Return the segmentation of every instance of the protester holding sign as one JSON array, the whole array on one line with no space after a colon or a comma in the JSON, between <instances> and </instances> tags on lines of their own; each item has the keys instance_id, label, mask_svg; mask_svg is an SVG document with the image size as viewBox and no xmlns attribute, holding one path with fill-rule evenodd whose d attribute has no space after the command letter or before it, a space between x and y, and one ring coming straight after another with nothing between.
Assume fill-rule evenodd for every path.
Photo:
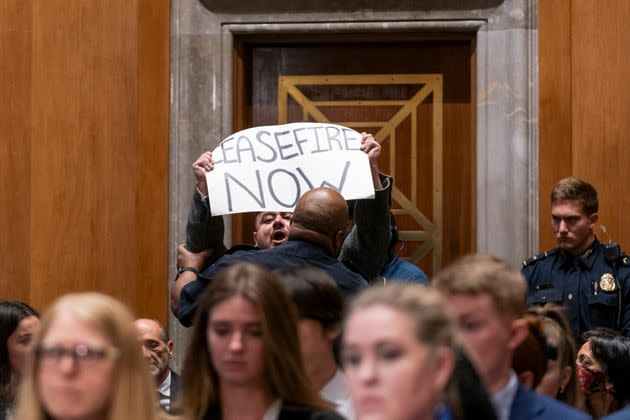
<instances>
[{"instance_id":1,"label":"protester holding sign","mask_svg":"<svg viewBox=\"0 0 630 420\"><path fill-rule=\"evenodd\" d=\"M194 280L184 283L181 279L176 282L171 294L173 311L184 326L190 326L196 308L198 299L217 273L226 268L241 262L248 262L270 269L289 267L315 266L322 269L330 275L345 296L351 296L369 284L361 275L352 271L337 259L347 233L348 215L348 208L344 199L338 192L331 188L319 187L308 191L300 198L295 209L288 239L285 244L270 249L249 251L239 251L231 255L226 255Z\"/></svg>"},{"instance_id":2,"label":"protester holding sign","mask_svg":"<svg viewBox=\"0 0 630 420\"><path fill-rule=\"evenodd\" d=\"M213 151L213 171L205 173L209 194L213 199L211 211L212 215L257 211L291 212L302 194L313 187L327 186L336 190L347 200L374 197L374 187L368 180L370 176L369 159L361 150L364 146L362 135L349 128L332 124L312 123L293 123L275 126L253 127L229 136Z\"/></svg>"},{"instance_id":3,"label":"protester holding sign","mask_svg":"<svg viewBox=\"0 0 630 420\"><path fill-rule=\"evenodd\" d=\"M391 177L379 173L379 159L381 146L370 134L362 133L358 149L367 155L369 163L369 175L375 198L358 200L350 214L354 224L344 244L339 259L349 264L370 281L376 278L387 257L387 250L390 239L389 221L392 181ZM223 242L224 224L222 216L211 216L211 206L207 185L206 174L214 170L215 166L212 152L208 151L202 154L193 164L193 169L197 182L188 219L186 245L178 248L179 283L186 283L195 279L198 272L226 253L226 248ZM266 211L258 213L255 223L254 242L256 247L238 245L227 252L243 249L263 249L273 247L286 241L290 220L290 213ZM181 287L177 283L173 288L176 295ZM226 160L222 154L219 159ZM227 155L228 160L235 159Z\"/></svg>"}]
</instances>

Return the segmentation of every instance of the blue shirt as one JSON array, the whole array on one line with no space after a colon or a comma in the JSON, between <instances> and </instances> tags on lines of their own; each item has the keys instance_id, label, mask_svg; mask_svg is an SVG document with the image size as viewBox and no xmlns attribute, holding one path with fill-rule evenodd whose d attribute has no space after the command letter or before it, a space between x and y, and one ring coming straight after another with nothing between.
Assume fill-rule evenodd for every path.
<instances>
[{"instance_id":1,"label":"blue shirt","mask_svg":"<svg viewBox=\"0 0 630 420\"><path fill-rule=\"evenodd\" d=\"M511 370L508 382L504 388L491 397L491 401L496 413L498 420L509 420L513 401L517 391L519 383L517 376L513 370Z\"/></svg>"},{"instance_id":2,"label":"blue shirt","mask_svg":"<svg viewBox=\"0 0 630 420\"><path fill-rule=\"evenodd\" d=\"M580 337L582 333L597 327L608 327L619 331L626 336L630 333L630 264L630 258L623 254L616 262L616 269L605 258L602 244L596 238L586 251L579 256L572 256L556 248L524 262L522 273L528 281L527 304L536 304L555 303L563 305L575 337ZM621 323L617 323L619 303L621 297Z\"/></svg>"},{"instance_id":3,"label":"blue shirt","mask_svg":"<svg viewBox=\"0 0 630 420\"><path fill-rule=\"evenodd\" d=\"M420 268L397 256L395 256L382 268L381 275L388 281L397 282L418 283L426 285L429 285L429 280L425 273Z\"/></svg>"}]
</instances>

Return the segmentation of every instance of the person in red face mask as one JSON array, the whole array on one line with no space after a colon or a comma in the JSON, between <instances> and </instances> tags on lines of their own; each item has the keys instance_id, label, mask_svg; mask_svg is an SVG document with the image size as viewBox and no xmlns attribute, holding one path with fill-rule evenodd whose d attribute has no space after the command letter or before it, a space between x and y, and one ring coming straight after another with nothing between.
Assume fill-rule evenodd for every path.
<instances>
[{"instance_id":1,"label":"person in red face mask","mask_svg":"<svg viewBox=\"0 0 630 420\"><path fill-rule=\"evenodd\" d=\"M577 374L579 383L585 398L587 411L596 419L606 416L622 408L630 403L630 344L630 340L609 329L599 328L584 333L584 343L579 350L577 360Z\"/></svg>"}]
</instances>

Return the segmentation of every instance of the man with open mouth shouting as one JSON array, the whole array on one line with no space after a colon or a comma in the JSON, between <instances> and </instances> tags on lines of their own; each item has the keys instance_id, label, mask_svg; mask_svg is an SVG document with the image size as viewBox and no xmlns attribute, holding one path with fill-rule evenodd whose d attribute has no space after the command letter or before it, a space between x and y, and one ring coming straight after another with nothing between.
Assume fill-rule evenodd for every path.
<instances>
[{"instance_id":1,"label":"man with open mouth shouting","mask_svg":"<svg viewBox=\"0 0 630 420\"><path fill-rule=\"evenodd\" d=\"M212 152L205 152L192 164L197 183L188 219L186 244L178 246L178 276L171 292L171 307L174 313L178 312L180 291L189 283L196 280L199 273L214 263L225 254L231 254L237 251L274 248L286 242L293 214L284 212L261 212L256 215L253 237L255 245L236 245L227 250L223 242L224 224L222 216L210 217L210 202L204 173L213 170ZM351 222L348 226L347 235L338 257L344 264L371 282L378 278L378 274L387 257L387 250L390 239L389 223L391 199L392 178L386 175L380 174L378 161L382 147L370 134L362 133L362 149L368 156L375 193L375 199L357 200L349 205L349 215Z\"/></svg>"}]
</instances>

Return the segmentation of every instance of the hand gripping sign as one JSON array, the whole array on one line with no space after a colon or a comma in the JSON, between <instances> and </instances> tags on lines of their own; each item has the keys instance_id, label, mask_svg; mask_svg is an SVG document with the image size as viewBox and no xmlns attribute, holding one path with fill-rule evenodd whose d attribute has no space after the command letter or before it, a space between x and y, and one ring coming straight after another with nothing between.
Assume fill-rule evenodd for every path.
<instances>
[{"instance_id":1,"label":"hand gripping sign","mask_svg":"<svg viewBox=\"0 0 630 420\"><path fill-rule=\"evenodd\" d=\"M223 140L217 148L213 150L214 169L206 174L212 216L217 215L246 212L271 211L291 212L302 194L312 188L324 186L337 190L346 199L374 198L374 188L367 154L361 151L361 134L349 128L333 124L313 123L293 123L284 125L253 127L236 133Z\"/></svg>"}]
</instances>

